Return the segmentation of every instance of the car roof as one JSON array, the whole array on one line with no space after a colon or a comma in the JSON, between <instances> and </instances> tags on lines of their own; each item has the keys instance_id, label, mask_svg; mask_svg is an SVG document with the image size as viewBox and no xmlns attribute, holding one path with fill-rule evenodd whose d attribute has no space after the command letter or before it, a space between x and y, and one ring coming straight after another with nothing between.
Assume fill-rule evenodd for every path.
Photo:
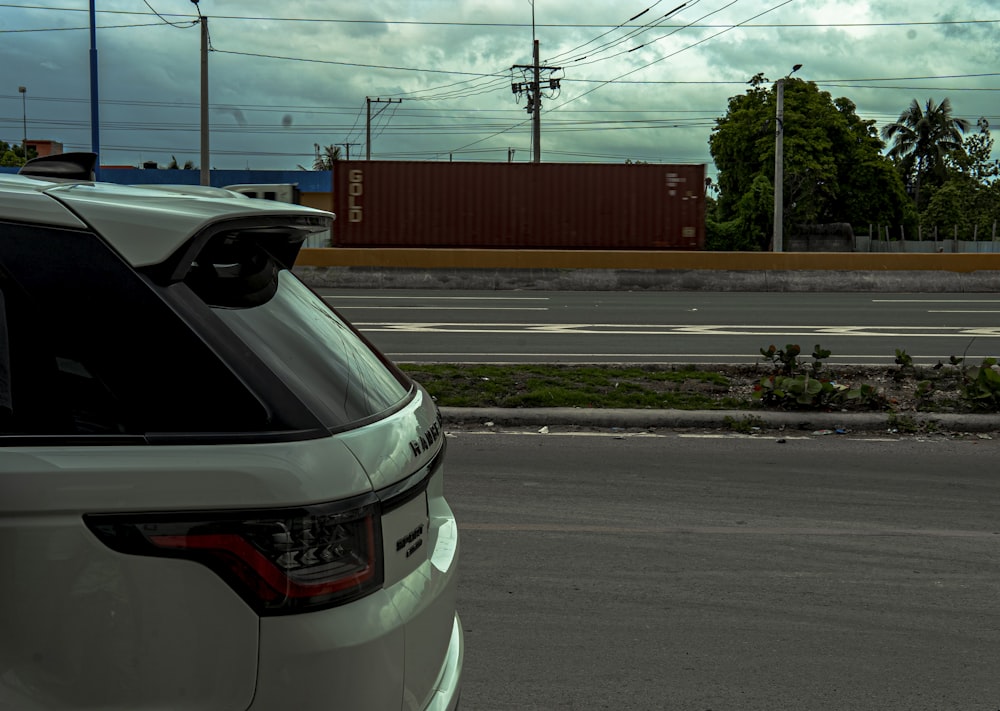
<instances>
[{"instance_id":1,"label":"car roof","mask_svg":"<svg viewBox=\"0 0 1000 711\"><path fill-rule=\"evenodd\" d=\"M312 232L328 229L334 217L332 213L297 205L266 200L220 195L221 191L192 189L188 186L172 189L168 186L160 186L155 189L82 180L49 179L2 173L0 177L0 219L44 224L75 229L93 228L100 235L133 266L144 266L163 262L194 235L211 225L231 220L285 217L296 223L310 223Z\"/></svg>"}]
</instances>

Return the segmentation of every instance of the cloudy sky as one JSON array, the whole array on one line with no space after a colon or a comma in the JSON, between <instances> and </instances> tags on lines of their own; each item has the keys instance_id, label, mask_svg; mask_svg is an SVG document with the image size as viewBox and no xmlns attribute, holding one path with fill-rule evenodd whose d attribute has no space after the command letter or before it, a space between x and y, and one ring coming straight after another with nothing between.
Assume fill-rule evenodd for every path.
<instances>
[{"instance_id":1,"label":"cloudy sky","mask_svg":"<svg viewBox=\"0 0 1000 711\"><path fill-rule=\"evenodd\" d=\"M532 157L531 127L524 97L511 88L530 79L519 67L531 64L533 31L540 44L543 84L558 78L558 89L544 92L541 147L543 161L705 163L713 173L707 142L715 119L725 114L728 97L745 92L747 80L759 71L772 80L803 64L797 75L856 103L859 115L882 126L895 119L911 100L950 98L956 114L974 123L982 116L1000 130L1000 11L997 0L878 0L591 0L370 0L348 4L319 0L188 0L96 0L102 165L137 165L143 161L199 161L200 40L199 11L209 18L211 162L213 168L292 169L312 165L315 144L338 144L353 158L365 156L368 96L371 100L371 153L372 159L526 161ZM60 140L69 151L91 149L88 0L17 0L0 4L0 139L20 143L26 114L28 138Z\"/></svg>"}]
</instances>

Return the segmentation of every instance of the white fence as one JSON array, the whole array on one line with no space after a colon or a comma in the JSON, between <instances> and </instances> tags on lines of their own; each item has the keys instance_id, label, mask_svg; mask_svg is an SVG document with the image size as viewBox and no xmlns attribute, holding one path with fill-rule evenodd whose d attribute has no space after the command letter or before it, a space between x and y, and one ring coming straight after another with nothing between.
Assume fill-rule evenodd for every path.
<instances>
[{"instance_id":1,"label":"white fence","mask_svg":"<svg viewBox=\"0 0 1000 711\"><path fill-rule=\"evenodd\" d=\"M979 234L978 229L974 229L972 239L957 239L957 228L950 234L940 234L936 227L926 232L921 228L915 237L906 234L902 227L894 228L882 225L869 225L869 235L855 234L854 241L854 251L859 252L943 253L1000 253L1000 243L997 232L997 223L993 222L991 231L985 234Z\"/></svg>"}]
</instances>

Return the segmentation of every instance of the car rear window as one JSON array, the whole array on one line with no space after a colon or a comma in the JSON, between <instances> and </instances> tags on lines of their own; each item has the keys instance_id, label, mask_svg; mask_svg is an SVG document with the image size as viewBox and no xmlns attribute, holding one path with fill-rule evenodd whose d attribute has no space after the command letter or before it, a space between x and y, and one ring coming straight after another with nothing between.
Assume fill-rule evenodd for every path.
<instances>
[{"instance_id":1,"label":"car rear window","mask_svg":"<svg viewBox=\"0 0 1000 711\"><path fill-rule=\"evenodd\" d=\"M217 306L216 312L264 362L268 364L289 388L301 398L328 428L337 429L375 417L401 403L409 395L410 387L405 378L379 354L343 319L315 294L286 269L277 273L275 290L271 298L260 304L242 308Z\"/></svg>"},{"instance_id":2,"label":"car rear window","mask_svg":"<svg viewBox=\"0 0 1000 711\"><path fill-rule=\"evenodd\" d=\"M183 281L296 397L301 400L327 429L339 430L371 420L402 404L411 393L411 382L346 321L297 278L275 255L299 236L277 230L223 230L207 241L195 256Z\"/></svg>"},{"instance_id":3,"label":"car rear window","mask_svg":"<svg viewBox=\"0 0 1000 711\"><path fill-rule=\"evenodd\" d=\"M216 436L268 431L281 426L260 400L216 353L102 240L91 233L37 226L0 223L0 293L3 299L3 345L0 349L0 378L8 382L0 387L0 436L44 436L60 438L56 445L81 436L150 436L168 433L180 436Z\"/></svg>"}]
</instances>

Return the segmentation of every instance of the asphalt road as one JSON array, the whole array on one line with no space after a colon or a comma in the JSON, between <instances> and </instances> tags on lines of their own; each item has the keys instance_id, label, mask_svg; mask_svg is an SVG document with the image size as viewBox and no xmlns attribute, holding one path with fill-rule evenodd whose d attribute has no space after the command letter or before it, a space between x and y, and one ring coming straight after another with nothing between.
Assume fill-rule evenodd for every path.
<instances>
[{"instance_id":1,"label":"asphalt road","mask_svg":"<svg viewBox=\"0 0 1000 711\"><path fill-rule=\"evenodd\" d=\"M450 435L445 489L462 527L462 577L459 604L468 643L462 706L475 711L541 709L801 710L994 710L1000 707L1000 548L1000 479L996 474L1000 441L858 441L841 438L787 439L694 438L671 433L644 437L476 433L458 432Z\"/></svg>"},{"instance_id":2,"label":"asphalt road","mask_svg":"<svg viewBox=\"0 0 1000 711\"><path fill-rule=\"evenodd\" d=\"M975 362L1000 352L1000 294L971 294L655 292L493 291L319 289L325 297L394 360L456 362L588 362L749 363L760 361L760 347L798 343L808 354L816 343L833 352L829 363L892 364L896 349L904 349L917 363L933 364L955 354Z\"/></svg>"}]
</instances>

